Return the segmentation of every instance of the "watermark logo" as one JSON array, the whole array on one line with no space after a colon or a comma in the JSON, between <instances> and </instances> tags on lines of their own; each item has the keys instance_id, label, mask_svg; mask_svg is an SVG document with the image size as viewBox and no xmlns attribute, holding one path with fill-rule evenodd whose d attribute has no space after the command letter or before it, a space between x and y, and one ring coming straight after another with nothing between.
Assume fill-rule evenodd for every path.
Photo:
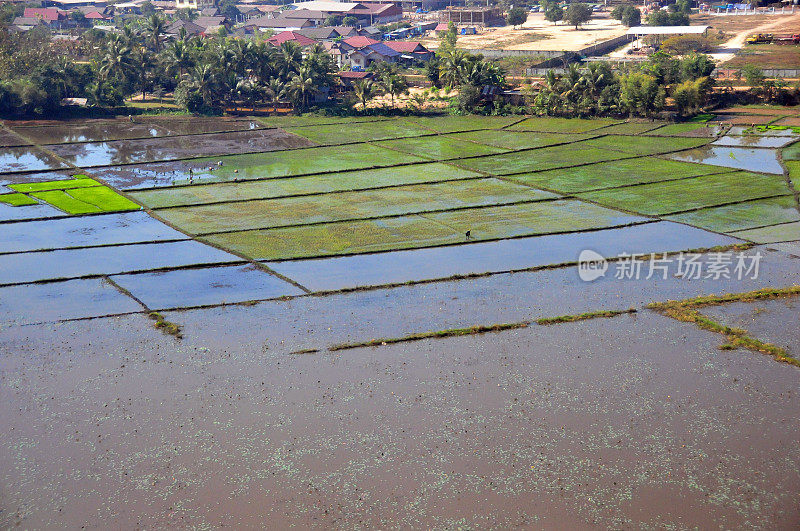
<instances>
[{"instance_id":1,"label":"watermark logo","mask_svg":"<svg viewBox=\"0 0 800 531\"><path fill-rule=\"evenodd\" d=\"M666 253L633 254L621 253L610 263L601 255L591 250L582 250L579 256L578 271L581 280L590 282L606 275L611 263L613 266L613 278L620 280L634 280L660 278L665 280L670 276L690 280L708 279L712 280L731 279L741 280L748 278L757 280L762 255L759 251L749 255L743 252L715 252L704 254L682 252L671 256Z\"/></svg>"},{"instance_id":2,"label":"watermark logo","mask_svg":"<svg viewBox=\"0 0 800 531\"><path fill-rule=\"evenodd\" d=\"M587 282L590 282L604 276L607 271L609 266L607 261L600 253L587 249L580 252L578 263L578 271L580 279Z\"/></svg>"}]
</instances>

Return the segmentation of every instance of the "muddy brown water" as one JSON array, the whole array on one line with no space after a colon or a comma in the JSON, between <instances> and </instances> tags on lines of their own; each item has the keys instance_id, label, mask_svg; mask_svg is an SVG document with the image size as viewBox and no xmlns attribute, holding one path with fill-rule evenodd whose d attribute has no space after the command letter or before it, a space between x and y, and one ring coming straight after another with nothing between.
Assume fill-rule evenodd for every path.
<instances>
[{"instance_id":1,"label":"muddy brown water","mask_svg":"<svg viewBox=\"0 0 800 531\"><path fill-rule=\"evenodd\" d=\"M248 131L133 140L123 140L93 143L47 145L45 148L50 150L79 167L90 167L185 158L229 154L279 150L314 145L310 141L279 129L265 129Z\"/></svg>"},{"instance_id":2,"label":"muddy brown water","mask_svg":"<svg viewBox=\"0 0 800 531\"><path fill-rule=\"evenodd\" d=\"M166 136L173 134L168 129L152 123L142 122L130 123L127 119L113 121L105 120L87 121L71 124L24 126L13 127L14 131L37 144L47 144L81 142L89 142L141 138Z\"/></svg>"},{"instance_id":3,"label":"muddy brown water","mask_svg":"<svg viewBox=\"0 0 800 531\"><path fill-rule=\"evenodd\" d=\"M322 354L289 356L244 327L235 334L216 334L240 326L212 312L204 312L206 331L190 330L182 342L161 334L142 316L10 329L0 333L3 356L0 391L1 480L0 521L4 527L288 527L454 527L597 528L708 527L790 529L800 522L798 504L800 448L796 443L799 371L755 353L718 351L719 336L652 313L500 333ZM283 331L266 321L260 327L277 342Z\"/></svg>"},{"instance_id":4,"label":"muddy brown water","mask_svg":"<svg viewBox=\"0 0 800 531\"><path fill-rule=\"evenodd\" d=\"M11 147L27 145L31 144L30 142L16 135L9 131L0 128L0 147Z\"/></svg>"},{"instance_id":5,"label":"muddy brown water","mask_svg":"<svg viewBox=\"0 0 800 531\"><path fill-rule=\"evenodd\" d=\"M699 310L704 314L727 326L743 328L752 336L764 341L773 343L778 346L785 349L792 356L800 359L800 297L760 301L749 303L734 303L717 306L705 307Z\"/></svg>"}]
</instances>

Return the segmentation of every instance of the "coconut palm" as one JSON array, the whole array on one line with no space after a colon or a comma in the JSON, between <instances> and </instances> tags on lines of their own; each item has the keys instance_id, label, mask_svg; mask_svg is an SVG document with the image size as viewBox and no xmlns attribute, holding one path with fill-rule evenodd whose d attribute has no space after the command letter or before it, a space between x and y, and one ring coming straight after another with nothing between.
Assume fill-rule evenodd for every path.
<instances>
[{"instance_id":1,"label":"coconut palm","mask_svg":"<svg viewBox=\"0 0 800 531\"><path fill-rule=\"evenodd\" d=\"M131 49L118 37L113 37L107 42L101 57L99 65L99 74L103 82L113 78L119 81L126 81L130 78L133 68L131 53Z\"/></svg>"},{"instance_id":2,"label":"coconut palm","mask_svg":"<svg viewBox=\"0 0 800 531\"><path fill-rule=\"evenodd\" d=\"M166 51L166 60L172 71L177 70L179 79L182 79L188 70L193 66L195 62L190 49L186 42L177 39Z\"/></svg>"},{"instance_id":3,"label":"coconut palm","mask_svg":"<svg viewBox=\"0 0 800 531\"><path fill-rule=\"evenodd\" d=\"M147 38L147 44L157 53L161 50L162 42L166 27L164 19L156 14L154 14L148 19L146 28Z\"/></svg>"},{"instance_id":4,"label":"coconut palm","mask_svg":"<svg viewBox=\"0 0 800 531\"><path fill-rule=\"evenodd\" d=\"M286 88L286 93L292 100L296 108L301 112L307 108L310 102L311 97L320 93L320 91L313 79L313 73L307 66L301 66L297 74L291 79Z\"/></svg>"},{"instance_id":5,"label":"coconut palm","mask_svg":"<svg viewBox=\"0 0 800 531\"><path fill-rule=\"evenodd\" d=\"M396 74L390 74L383 77L380 81L382 89L391 96L392 107L395 107L395 97L409 92L408 88L408 84L403 76Z\"/></svg>"},{"instance_id":6,"label":"coconut palm","mask_svg":"<svg viewBox=\"0 0 800 531\"><path fill-rule=\"evenodd\" d=\"M380 93L380 87L370 79L362 79L354 82L354 91L359 100L362 104L362 110L366 111L366 102Z\"/></svg>"},{"instance_id":7,"label":"coconut palm","mask_svg":"<svg viewBox=\"0 0 800 531\"><path fill-rule=\"evenodd\" d=\"M274 113L277 113L278 103L280 99L284 95L285 85L279 78L273 77L264 88L265 97L273 106Z\"/></svg>"},{"instance_id":8,"label":"coconut palm","mask_svg":"<svg viewBox=\"0 0 800 531\"><path fill-rule=\"evenodd\" d=\"M211 105L212 101L212 96L215 86L216 74L213 68L210 64L205 63L197 65L189 72L190 82L198 91L207 105Z\"/></svg>"}]
</instances>

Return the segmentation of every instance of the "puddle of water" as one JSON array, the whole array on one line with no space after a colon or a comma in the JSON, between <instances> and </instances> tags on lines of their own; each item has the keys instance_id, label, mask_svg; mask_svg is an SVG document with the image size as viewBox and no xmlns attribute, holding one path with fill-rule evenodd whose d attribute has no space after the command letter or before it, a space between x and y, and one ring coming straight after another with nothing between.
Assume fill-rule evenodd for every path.
<instances>
[{"instance_id":1,"label":"puddle of water","mask_svg":"<svg viewBox=\"0 0 800 531\"><path fill-rule=\"evenodd\" d=\"M772 129L768 128L762 132L760 129L749 126L732 126L728 132L728 135L752 135L765 136L788 137L793 137L796 139L798 135L790 129Z\"/></svg>"},{"instance_id":2,"label":"puddle of water","mask_svg":"<svg viewBox=\"0 0 800 531\"><path fill-rule=\"evenodd\" d=\"M41 151L34 147L20 147L16 148L6 148L0 149L0 174L15 172L31 172L62 168L66 165L55 158Z\"/></svg>"},{"instance_id":3,"label":"puddle of water","mask_svg":"<svg viewBox=\"0 0 800 531\"><path fill-rule=\"evenodd\" d=\"M731 168L740 169L763 173L782 174L783 170L778 160L776 151L765 149L754 149L737 147L708 146L670 155L672 159L689 162L694 162Z\"/></svg>"},{"instance_id":4,"label":"puddle of water","mask_svg":"<svg viewBox=\"0 0 800 531\"><path fill-rule=\"evenodd\" d=\"M29 142L10 132L0 128L0 147L12 147L30 145L30 142Z\"/></svg>"},{"instance_id":5,"label":"puddle of water","mask_svg":"<svg viewBox=\"0 0 800 531\"><path fill-rule=\"evenodd\" d=\"M224 303L233 303L303 294L302 290L283 280L251 265L245 265L146 273L114 276L113 280L131 293L151 309L162 309L181 308Z\"/></svg>"},{"instance_id":6,"label":"puddle of water","mask_svg":"<svg viewBox=\"0 0 800 531\"><path fill-rule=\"evenodd\" d=\"M62 282L4 287L0 288L0 323L19 325L40 322L51 322L59 320L93 317L121 313L142 311L143 307L101 279L78 279Z\"/></svg>"},{"instance_id":7,"label":"puddle of water","mask_svg":"<svg viewBox=\"0 0 800 531\"><path fill-rule=\"evenodd\" d=\"M61 211L49 205L42 204L36 205L31 205L20 207L15 207L4 203L0 203L0 223L9 221L28 220L32 220L46 218L54 218L63 217L65 214ZM3 226L1 231L6 231L8 227Z\"/></svg>"},{"instance_id":8,"label":"puddle of water","mask_svg":"<svg viewBox=\"0 0 800 531\"><path fill-rule=\"evenodd\" d=\"M74 171L50 171L48 172L20 173L4 175L0 175L0 193L13 191L7 186L11 184L16 184L42 182L46 182L73 179Z\"/></svg>"},{"instance_id":9,"label":"puddle of water","mask_svg":"<svg viewBox=\"0 0 800 531\"><path fill-rule=\"evenodd\" d=\"M51 220L22 222L5 225L0 232L0 253L41 250L46 249L63 249L75 247L107 245L187 239L188 237L142 212L74 217Z\"/></svg>"},{"instance_id":10,"label":"puddle of water","mask_svg":"<svg viewBox=\"0 0 800 531\"><path fill-rule=\"evenodd\" d=\"M138 122L131 123L126 119L114 121L104 120L91 121L91 120L78 123L69 123L62 125L22 126L14 127L15 131L38 144L48 144L78 142L96 142L123 139L167 136L171 133L165 128L145 122Z\"/></svg>"},{"instance_id":11,"label":"puddle of water","mask_svg":"<svg viewBox=\"0 0 800 531\"><path fill-rule=\"evenodd\" d=\"M153 118L152 123L156 124L168 129L173 134L186 134L211 133L241 131L248 131L265 127L257 121L245 119L229 118Z\"/></svg>"},{"instance_id":12,"label":"puddle of water","mask_svg":"<svg viewBox=\"0 0 800 531\"><path fill-rule=\"evenodd\" d=\"M727 326L744 328L752 336L762 341L774 344L785 349L794 357L800 356L800 296L791 298L767 300L750 303L744 303L740 302L702 308L700 312Z\"/></svg>"},{"instance_id":13,"label":"puddle of water","mask_svg":"<svg viewBox=\"0 0 800 531\"><path fill-rule=\"evenodd\" d=\"M624 252L632 253L666 252L736 243L736 239L669 222L657 222L629 227L568 234L533 237L463 245L332 258L266 263L269 267L315 291L333 290L363 286L379 285L476 273L503 271L577 261L578 256L583 249L591 249L606 257L614 257Z\"/></svg>"},{"instance_id":14,"label":"puddle of water","mask_svg":"<svg viewBox=\"0 0 800 531\"><path fill-rule=\"evenodd\" d=\"M50 145L46 147L79 167L90 167L176 159L181 158L279 150L314 145L305 139L277 129L267 129L250 131L208 134L188 136L133 140L121 140L95 143Z\"/></svg>"},{"instance_id":15,"label":"puddle of water","mask_svg":"<svg viewBox=\"0 0 800 531\"><path fill-rule=\"evenodd\" d=\"M0 255L0 284L12 284L59 279L68 279L91 275L124 273L185 266L237 262L242 261L237 257L195 241L181 241L177 242L135 244L118 246Z\"/></svg>"},{"instance_id":16,"label":"puddle of water","mask_svg":"<svg viewBox=\"0 0 800 531\"><path fill-rule=\"evenodd\" d=\"M712 145L729 146L735 146L759 148L777 148L785 146L795 141L795 138L784 136L757 136L753 135L737 136L726 135L713 142Z\"/></svg>"}]
</instances>

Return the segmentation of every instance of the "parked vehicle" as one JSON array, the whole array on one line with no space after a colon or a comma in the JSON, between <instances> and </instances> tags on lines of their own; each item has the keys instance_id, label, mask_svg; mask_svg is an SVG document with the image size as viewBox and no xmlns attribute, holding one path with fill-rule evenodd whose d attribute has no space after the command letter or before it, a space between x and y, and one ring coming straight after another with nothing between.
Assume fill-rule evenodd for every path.
<instances>
[{"instance_id":1,"label":"parked vehicle","mask_svg":"<svg viewBox=\"0 0 800 531\"><path fill-rule=\"evenodd\" d=\"M771 43L773 39L773 34L759 34L761 33L749 36L746 40L746 44L760 44Z\"/></svg>"},{"instance_id":2,"label":"parked vehicle","mask_svg":"<svg viewBox=\"0 0 800 531\"><path fill-rule=\"evenodd\" d=\"M800 34L794 34L792 35L783 35L775 37L772 41L776 44L793 44L795 45L800 44Z\"/></svg>"}]
</instances>

